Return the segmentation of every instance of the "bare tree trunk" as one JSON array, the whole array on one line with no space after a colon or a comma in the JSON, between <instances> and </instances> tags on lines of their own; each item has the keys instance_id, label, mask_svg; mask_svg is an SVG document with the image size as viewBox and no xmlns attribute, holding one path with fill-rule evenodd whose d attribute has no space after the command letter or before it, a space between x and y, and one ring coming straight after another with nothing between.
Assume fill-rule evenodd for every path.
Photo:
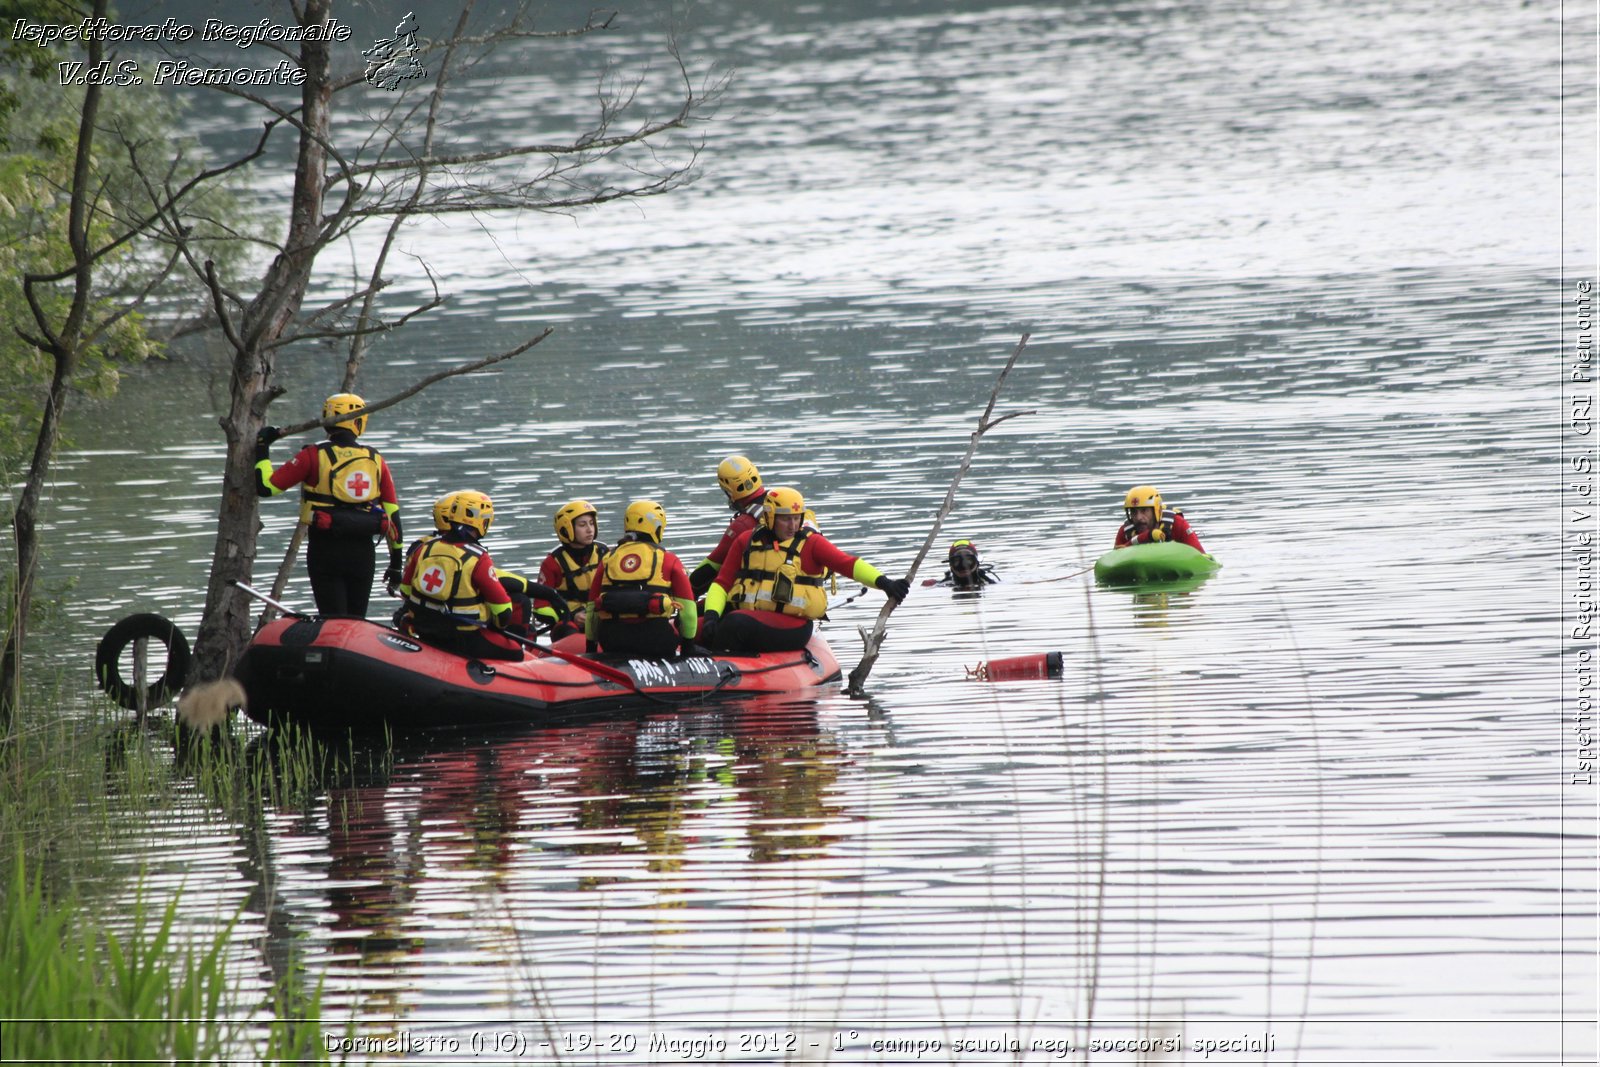
<instances>
[{"instance_id":1,"label":"bare tree trunk","mask_svg":"<svg viewBox=\"0 0 1600 1067\"><path fill-rule=\"evenodd\" d=\"M92 301L93 263L89 234L93 203L93 147L101 87L92 82L86 87L79 127L68 216L68 241L73 257L72 269L54 277L27 275L23 287L40 336L32 342L53 358L52 378L29 471L13 517L17 567L12 620L0 657L0 728L9 733L21 698L21 664L39 555L37 517L60 431L61 418L71 380L86 344L85 327ZM37 297L36 286L71 277L74 286L72 302L59 331L55 330ZM88 65L92 70L102 57L103 43L93 38L88 45ZM109 0L96 0L93 15L104 18Z\"/></svg>"},{"instance_id":2,"label":"bare tree trunk","mask_svg":"<svg viewBox=\"0 0 1600 1067\"><path fill-rule=\"evenodd\" d=\"M289 229L283 252L273 261L261 290L246 310L238 333L228 331L234 352L230 410L221 423L228 445L216 541L203 622L197 639L192 682L221 677L237 659L250 637L251 615L249 598L232 583L251 580L260 525L255 484L254 436L265 423L266 407L281 391L275 382L274 344L297 317L321 241L331 94L329 47L322 39L302 41L300 63L306 74L303 90L298 155ZM332 0L307 0L300 17L301 27L326 24ZM226 315L216 281L212 281L219 314Z\"/></svg>"},{"instance_id":3,"label":"bare tree trunk","mask_svg":"<svg viewBox=\"0 0 1600 1067\"><path fill-rule=\"evenodd\" d=\"M21 699L21 660L38 561L37 516L54 449L59 437L61 414L76 353L58 354L31 464L13 518L13 529L17 555L17 566L11 624L0 658L0 731L8 732Z\"/></svg>"}]
</instances>

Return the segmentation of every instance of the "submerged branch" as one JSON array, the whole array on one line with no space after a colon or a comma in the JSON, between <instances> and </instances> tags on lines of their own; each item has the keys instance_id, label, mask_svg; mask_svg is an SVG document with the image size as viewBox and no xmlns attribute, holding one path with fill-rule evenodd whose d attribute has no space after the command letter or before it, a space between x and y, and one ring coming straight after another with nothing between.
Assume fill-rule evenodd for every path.
<instances>
[{"instance_id":1,"label":"submerged branch","mask_svg":"<svg viewBox=\"0 0 1600 1067\"><path fill-rule=\"evenodd\" d=\"M970 467L980 439L987 431L1009 419L1032 412L1014 412L991 420L997 399L1009 373L1028 342L1030 334L1024 333L1007 363L1000 373L956 474L947 491L941 507L930 526L924 543L904 577L910 583L938 537L943 521L953 509L956 490ZM871 631L858 626L864 647L862 659L848 676L847 692L852 696L863 696L862 686L877 658L886 633L888 617L898 605L890 598L884 604Z\"/></svg>"}]
</instances>

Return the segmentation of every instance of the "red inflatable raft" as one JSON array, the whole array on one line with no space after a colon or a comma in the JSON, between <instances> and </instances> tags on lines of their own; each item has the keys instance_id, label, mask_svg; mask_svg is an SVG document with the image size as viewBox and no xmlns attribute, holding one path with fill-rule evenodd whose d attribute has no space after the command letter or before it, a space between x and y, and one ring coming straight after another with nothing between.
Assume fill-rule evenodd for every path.
<instances>
[{"instance_id":1,"label":"red inflatable raft","mask_svg":"<svg viewBox=\"0 0 1600 1067\"><path fill-rule=\"evenodd\" d=\"M292 721L318 729L433 728L483 724L534 723L571 713L692 703L723 696L805 692L837 682L842 672L826 642L818 635L801 651L747 655L720 653L661 660L584 655L582 637L570 637L550 648L532 648L522 661L478 661L442 651L385 626L354 618L280 618L260 628L234 671L246 690L249 716L259 722Z\"/></svg>"}]
</instances>

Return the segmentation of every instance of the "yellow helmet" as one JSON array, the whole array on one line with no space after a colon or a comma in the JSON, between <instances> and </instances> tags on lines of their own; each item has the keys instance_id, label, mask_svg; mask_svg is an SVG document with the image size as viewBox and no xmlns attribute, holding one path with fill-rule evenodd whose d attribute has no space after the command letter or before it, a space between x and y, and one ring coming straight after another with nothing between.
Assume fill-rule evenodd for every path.
<instances>
[{"instance_id":1,"label":"yellow helmet","mask_svg":"<svg viewBox=\"0 0 1600 1067\"><path fill-rule=\"evenodd\" d=\"M556 512L553 521L554 531L562 543L571 543L575 540L574 522L585 515L595 516L598 522L597 512L594 506L586 500L579 499L568 502Z\"/></svg>"},{"instance_id":2,"label":"yellow helmet","mask_svg":"<svg viewBox=\"0 0 1600 1067\"><path fill-rule=\"evenodd\" d=\"M778 515L790 515L800 518L803 522L807 511L803 497L797 490L789 487L774 487L767 494L763 503L762 514L762 524L771 529L775 529L775 520Z\"/></svg>"},{"instance_id":3,"label":"yellow helmet","mask_svg":"<svg viewBox=\"0 0 1600 1067\"><path fill-rule=\"evenodd\" d=\"M494 515L492 501L488 496L480 492L468 490L452 493L442 501L445 519L452 525L459 525L472 529L480 536L486 535L492 524Z\"/></svg>"},{"instance_id":4,"label":"yellow helmet","mask_svg":"<svg viewBox=\"0 0 1600 1067\"><path fill-rule=\"evenodd\" d=\"M1125 512L1131 519L1131 510L1135 508L1148 507L1153 508L1155 521L1159 522L1162 516L1162 502L1160 494L1155 487L1148 485L1142 485L1131 488L1125 496L1124 505Z\"/></svg>"},{"instance_id":5,"label":"yellow helmet","mask_svg":"<svg viewBox=\"0 0 1600 1067\"><path fill-rule=\"evenodd\" d=\"M447 516L450 505L457 493L453 492L440 497L433 505L433 519L436 530L444 532L449 530L451 524Z\"/></svg>"},{"instance_id":6,"label":"yellow helmet","mask_svg":"<svg viewBox=\"0 0 1600 1067\"><path fill-rule=\"evenodd\" d=\"M640 500L630 503L625 512L623 526L625 532L646 534L658 543L662 540L666 523L666 515L664 509L658 502L651 500Z\"/></svg>"},{"instance_id":7,"label":"yellow helmet","mask_svg":"<svg viewBox=\"0 0 1600 1067\"><path fill-rule=\"evenodd\" d=\"M732 455L723 460L717 468L718 481L730 503L737 503L761 491L763 487L761 475L753 463L743 455Z\"/></svg>"},{"instance_id":8,"label":"yellow helmet","mask_svg":"<svg viewBox=\"0 0 1600 1067\"><path fill-rule=\"evenodd\" d=\"M337 417L366 408L366 402L358 395L351 393L341 393L330 396L324 401L322 416L324 424ZM358 436L364 431L367 419L367 415L363 414L351 419L336 422L334 427L348 429Z\"/></svg>"}]
</instances>

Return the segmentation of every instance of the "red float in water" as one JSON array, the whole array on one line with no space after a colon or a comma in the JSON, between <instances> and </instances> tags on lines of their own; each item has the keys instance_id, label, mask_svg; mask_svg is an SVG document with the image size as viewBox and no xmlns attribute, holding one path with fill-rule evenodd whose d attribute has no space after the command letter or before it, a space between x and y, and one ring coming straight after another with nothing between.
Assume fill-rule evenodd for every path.
<instances>
[{"instance_id":1,"label":"red float in water","mask_svg":"<svg viewBox=\"0 0 1600 1067\"><path fill-rule=\"evenodd\" d=\"M1008 681L1060 677L1063 669L1062 654L1058 651L1053 651L988 661L968 670L969 676L988 681Z\"/></svg>"}]
</instances>

